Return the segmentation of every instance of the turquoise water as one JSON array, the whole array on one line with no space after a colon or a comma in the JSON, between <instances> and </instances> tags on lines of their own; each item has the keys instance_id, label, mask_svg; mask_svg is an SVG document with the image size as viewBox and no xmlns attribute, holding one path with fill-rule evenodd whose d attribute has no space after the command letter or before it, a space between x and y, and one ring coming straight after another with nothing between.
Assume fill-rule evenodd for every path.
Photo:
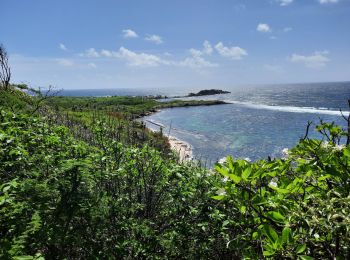
<instances>
[{"instance_id":1,"label":"turquoise water","mask_svg":"<svg viewBox=\"0 0 350 260\"><path fill-rule=\"evenodd\" d=\"M350 99L350 83L307 84L251 87L239 90L233 89L231 94L202 97L196 99L222 99L232 104L214 106L166 109L144 118L149 128L156 129L160 128L149 122L154 122L164 125L164 133L169 134L187 142L192 146L194 157L201 160L207 165L211 165L221 158L230 155L239 158L249 158L253 160L270 157L280 157L282 149L293 147L305 133L306 126L308 121L313 121L315 126L321 118L325 121L334 121L345 128L347 123L340 115L339 109L348 110L347 99ZM319 133L310 130L310 136L320 138Z\"/></svg>"},{"instance_id":2,"label":"turquoise water","mask_svg":"<svg viewBox=\"0 0 350 260\"><path fill-rule=\"evenodd\" d=\"M340 117L339 109L349 111L347 101L350 97L350 82L340 82L336 83L293 84L257 86L241 86L229 88L213 87L219 89L229 90L232 94L199 97L195 99L215 99L224 100L231 104L214 106L166 109L143 119L164 125L164 134L169 134L187 142L192 146L194 157L201 160L208 166L212 165L219 159L229 155L240 158L249 158L253 160L264 158L268 156L277 157L281 156L282 149L293 147L303 135L308 121L314 121L314 127L321 118L326 121L334 121L345 128L347 123ZM149 95L165 95L169 96L184 95L201 90L201 88L184 89L175 87L171 89L119 89L65 90L60 94L70 96L101 96L124 95L132 96ZM146 121L149 128L159 129L159 127ZM315 131L311 131L310 135L316 138L320 137Z\"/></svg>"}]
</instances>

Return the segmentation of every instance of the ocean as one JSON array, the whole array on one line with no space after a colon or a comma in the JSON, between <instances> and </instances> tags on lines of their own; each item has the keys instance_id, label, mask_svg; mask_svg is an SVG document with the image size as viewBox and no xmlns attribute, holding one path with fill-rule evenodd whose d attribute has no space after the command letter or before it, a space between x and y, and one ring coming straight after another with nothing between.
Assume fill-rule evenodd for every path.
<instances>
[{"instance_id":1,"label":"ocean","mask_svg":"<svg viewBox=\"0 0 350 260\"><path fill-rule=\"evenodd\" d=\"M247 158L254 160L270 157L281 157L283 148L290 148L296 145L300 138L304 136L308 120L313 122L312 129L309 135L314 138L322 137L313 129L321 120L333 122L345 128L347 123L341 116L339 110L349 111L347 99L350 99L350 82L338 82L335 83L292 84L249 86L226 88L231 94L198 97L194 99L216 99L223 100L229 103L224 105L178 108L166 109L146 117L144 119L148 127L156 130L160 127L148 122L153 122L164 125L163 134L175 137L188 143L192 148L194 157L206 165L211 166L220 159L228 155L238 158ZM171 96L176 95L183 95L200 89L183 90L179 89L171 90L153 90L121 89L95 92L91 90L87 92L89 96L126 95L154 95L159 94ZM84 90L79 90L75 95L84 95ZM64 91L62 94L67 95Z\"/></svg>"}]
</instances>

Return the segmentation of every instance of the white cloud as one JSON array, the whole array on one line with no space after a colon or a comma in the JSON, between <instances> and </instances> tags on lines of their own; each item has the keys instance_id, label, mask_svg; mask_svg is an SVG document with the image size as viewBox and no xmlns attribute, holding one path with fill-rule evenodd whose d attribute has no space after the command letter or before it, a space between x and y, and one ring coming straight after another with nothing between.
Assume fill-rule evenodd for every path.
<instances>
[{"instance_id":1,"label":"white cloud","mask_svg":"<svg viewBox=\"0 0 350 260\"><path fill-rule=\"evenodd\" d=\"M192 56L198 56L207 55L211 55L213 51L213 49L209 41L205 40L203 43L203 49L201 50L196 49L192 48L189 50Z\"/></svg>"},{"instance_id":2,"label":"white cloud","mask_svg":"<svg viewBox=\"0 0 350 260\"><path fill-rule=\"evenodd\" d=\"M314 54L307 56L296 54L294 54L288 59L292 62L297 63L301 63L305 65L306 67L311 68L320 68L326 66L326 64L331 60L325 55L328 55L328 51L324 51L320 52L314 52Z\"/></svg>"},{"instance_id":3,"label":"white cloud","mask_svg":"<svg viewBox=\"0 0 350 260\"><path fill-rule=\"evenodd\" d=\"M328 4L337 3L340 1L338 0L319 0L319 3L322 4Z\"/></svg>"},{"instance_id":4,"label":"white cloud","mask_svg":"<svg viewBox=\"0 0 350 260\"><path fill-rule=\"evenodd\" d=\"M161 36L157 35L150 35L144 38L146 39L144 40L152 42L156 44L162 44L163 42L163 40Z\"/></svg>"},{"instance_id":5,"label":"white cloud","mask_svg":"<svg viewBox=\"0 0 350 260\"><path fill-rule=\"evenodd\" d=\"M209 41L205 40L203 44L203 52L206 54L210 55L213 51L213 49Z\"/></svg>"},{"instance_id":6,"label":"white cloud","mask_svg":"<svg viewBox=\"0 0 350 260\"><path fill-rule=\"evenodd\" d=\"M256 29L257 31L265 33L270 32L271 32L271 29L268 24L263 23L259 23Z\"/></svg>"},{"instance_id":7,"label":"white cloud","mask_svg":"<svg viewBox=\"0 0 350 260\"><path fill-rule=\"evenodd\" d=\"M114 57L119 57L119 53L114 51L110 51L108 50L102 49L100 53L101 56L109 58Z\"/></svg>"},{"instance_id":8,"label":"white cloud","mask_svg":"<svg viewBox=\"0 0 350 260\"><path fill-rule=\"evenodd\" d=\"M248 55L247 51L237 46L232 47L228 47L224 46L222 42L219 42L219 43L215 45L215 48L221 56L230 58L234 60L239 60L243 58L241 57Z\"/></svg>"},{"instance_id":9,"label":"white cloud","mask_svg":"<svg viewBox=\"0 0 350 260\"><path fill-rule=\"evenodd\" d=\"M209 41L204 41L202 50L195 49L193 48L189 50L190 55L182 60L175 60L172 54L166 52L162 55L158 55L141 52L141 53L130 50L124 47L120 47L118 51L115 51L103 49L100 51L98 51L93 48L91 48L80 54L81 57L96 58L100 57L111 58L115 58L126 61L127 65L131 66L140 67L154 67L162 65L183 67L187 67L195 69L207 67L217 67L218 65L207 60L202 56L212 54L213 48ZM214 47L218 51L220 55L234 59L241 59L242 55L247 55L246 51L238 47L226 47L220 42ZM87 65L92 68L96 68L96 64L90 63ZM161 56L166 56L166 58Z\"/></svg>"},{"instance_id":10,"label":"white cloud","mask_svg":"<svg viewBox=\"0 0 350 260\"><path fill-rule=\"evenodd\" d=\"M93 48L89 48L91 49L87 49L84 53L78 54L83 57L95 58L100 57L100 54Z\"/></svg>"},{"instance_id":11,"label":"white cloud","mask_svg":"<svg viewBox=\"0 0 350 260\"><path fill-rule=\"evenodd\" d=\"M208 67L216 67L219 65L206 60L202 57L200 55L194 54L196 55L192 55L192 57L188 57L184 60L176 64L180 65L178 66L189 67L195 69L203 68Z\"/></svg>"},{"instance_id":12,"label":"white cloud","mask_svg":"<svg viewBox=\"0 0 350 260\"><path fill-rule=\"evenodd\" d=\"M190 52L192 56L201 56L203 54L201 50L200 52L200 50L191 48L189 51Z\"/></svg>"},{"instance_id":13,"label":"white cloud","mask_svg":"<svg viewBox=\"0 0 350 260\"><path fill-rule=\"evenodd\" d=\"M292 1L294 0L275 0L282 6L286 6L294 2Z\"/></svg>"},{"instance_id":14,"label":"white cloud","mask_svg":"<svg viewBox=\"0 0 350 260\"><path fill-rule=\"evenodd\" d=\"M59 46L60 49L64 51L67 51L68 50L64 44L60 43Z\"/></svg>"},{"instance_id":15,"label":"white cloud","mask_svg":"<svg viewBox=\"0 0 350 260\"><path fill-rule=\"evenodd\" d=\"M56 61L57 61L59 65L66 67L72 67L74 64L74 62L68 59L56 59Z\"/></svg>"},{"instance_id":16,"label":"white cloud","mask_svg":"<svg viewBox=\"0 0 350 260\"><path fill-rule=\"evenodd\" d=\"M116 56L127 61L128 65L132 66L151 67L159 66L161 64L167 64L167 62L162 60L161 58L155 55L143 53L137 53L127 49L123 47L121 47Z\"/></svg>"},{"instance_id":17,"label":"white cloud","mask_svg":"<svg viewBox=\"0 0 350 260\"><path fill-rule=\"evenodd\" d=\"M138 36L136 32L130 29L124 29L123 31L122 29L123 35L123 37L126 38L137 38Z\"/></svg>"},{"instance_id":18,"label":"white cloud","mask_svg":"<svg viewBox=\"0 0 350 260\"><path fill-rule=\"evenodd\" d=\"M95 65L97 64L90 62L92 63L88 63L88 67L90 68L94 68L93 69L98 67Z\"/></svg>"},{"instance_id":19,"label":"white cloud","mask_svg":"<svg viewBox=\"0 0 350 260\"><path fill-rule=\"evenodd\" d=\"M288 32L293 30L294 29L290 27L286 27L282 30L285 32Z\"/></svg>"},{"instance_id":20,"label":"white cloud","mask_svg":"<svg viewBox=\"0 0 350 260\"><path fill-rule=\"evenodd\" d=\"M113 57L113 52L108 50L103 49L102 51L101 49L101 55L107 57Z\"/></svg>"},{"instance_id":21,"label":"white cloud","mask_svg":"<svg viewBox=\"0 0 350 260\"><path fill-rule=\"evenodd\" d=\"M203 54L210 55L213 51L213 49L208 41L204 41L203 46L203 50L193 49L195 48L190 49L189 51L192 57L188 57L183 60L183 61L176 63L177 65L194 69L196 69L208 67L216 67L219 65L211 62L202 57Z\"/></svg>"}]
</instances>

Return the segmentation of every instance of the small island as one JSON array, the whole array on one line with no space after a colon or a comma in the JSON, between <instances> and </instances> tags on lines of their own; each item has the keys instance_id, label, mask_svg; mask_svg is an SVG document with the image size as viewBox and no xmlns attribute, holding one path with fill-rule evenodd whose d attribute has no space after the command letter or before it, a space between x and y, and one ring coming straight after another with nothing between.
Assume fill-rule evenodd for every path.
<instances>
[{"instance_id":1,"label":"small island","mask_svg":"<svg viewBox=\"0 0 350 260\"><path fill-rule=\"evenodd\" d=\"M197 93L190 93L189 92L188 97L199 96L213 95L220 94L228 94L232 92L216 89L210 89L208 90L202 90Z\"/></svg>"}]
</instances>

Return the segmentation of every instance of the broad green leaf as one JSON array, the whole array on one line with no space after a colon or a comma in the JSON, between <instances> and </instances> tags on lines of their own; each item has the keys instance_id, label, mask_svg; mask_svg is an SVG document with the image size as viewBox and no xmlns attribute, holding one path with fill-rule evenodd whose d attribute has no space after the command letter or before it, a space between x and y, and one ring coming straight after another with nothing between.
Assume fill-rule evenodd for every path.
<instances>
[{"instance_id":1,"label":"broad green leaf","mask_svg":"<svg viewBox=\"0 0 350 260\"><path fill-rule=\"evenodd\" d=\"M215 168L219 173L226 177L229 177L229 174L226 168L220 165L216 165Z\"/></svg>"},{"instance_id":2,"label":"broad green leaf","mask_svg":"<svg viewBox=\"0 0 350 260\"><path fill-rule=\"evenodd\" d=\"M275 252L267 251L263 251L263 255L266 256L271 256L275 254Z\"/></svg>"},{"instance_id":3,"label":"broad green leaf","mask_svg":"<svg viewBox=\"0 0 350 260\"><path fill-rule=\"evenodd\" d=\"M267 213L267 216L273 220L277 222L284 223L285 219L285 217L281 214L279 212L273 211L271 211Z\"/></svg>"},{"instance_id":4,"label":"broad green leaf","mask_svg":"<svg viewBox=\"0 0 350 260\"><path fill-rule=\"evenodd\" d=\"M314 258L310 256L304 255L300 255L299 254L298 259L307 260L313 260Z\"/></svg>"},{"instance_id":5,"label":"broad green leaf","mask_svg":"<svg viewBox=\"0 0 350 260\"><path fill-rule=\"evenodd\" d=\"M318 178L318 181L322 181L331 177L331 175L329 174L327 174Z\"/></svg>"},{"instance_id":6,"label":"broad green leaf","mask_svg":"<svg viewBox=\"0 0 350 260\"><path fill-rule=\"evenodd\" d=\"M16 256L12 258L15 260L32 260L35 258L32 256L28 256L25 255L21 256Z\"/></svg>"},{"instance_id":7,"label":"broad green leaf","mask_svg":"<svg viewBox=\"0 0 350 260\"><path fill-rule=\"evenodd\" d=\"M271 242L275 243L278 239L278 235L276 231L269 225L264 225L264 231L265 235L269 238Z\"/></svg>"},{"instance_id":8,"label":"broad green leaf","mask_svg":"<svg viewBox=\"0 0 350 260\"><path fill-rule=\"evenodd\" d=\"M286 189L279 188L272 185L269 185L270 188L278 192L279 193L283 194L287 194L291 192L290 190Z\"/></svg>"},{"instance_id":9,"label":"broad green leaf","mask_svg":"<svg viewBox=\"0 0 350 260\"><path fill-rule=\"evenodd\" d=\"M292 234L291 233L291 229L289 227L285 227L282 232L282 242L286 244L290 244L288 243L291 242L291 238Z\"/></svg>"},{"instance_id":10,"label":"broad green leaf","mask_svg":"<svg viewBox=\"0 0 350 260\"><path fill-rule=\"evenodd\" d=\"M252 171L253 170L249 167L247 168L243 171L242 176L243 180L246 180L244 181L248 180L249 177Z\"/></svg>"},{"instance_id":11,"label":"broad green leaf","mask_svg":"<svg viewBox=\"0 0 350 260\"><path fill-rule=\"evenodd\" d=\"M5 186L3 189L3 193L7 192L11 187L12 186Z\"/></svg>"},{"instance_id":12,"label":"broad green leaf","mask_svg":"<svg viewBox=\"0 0 350 260\"><path fill-rule=\"evenodd\" d=\"M347 146L345 150L344 148L344 154L345 156L350 157L350 146Z\"/></svg>"},{"instance_id":13,"label":"broad green leaf","mask_svg":"<svg viewBox=\"0 0 350 260\"><path fill-rule=\"evenodd\" d=\"M299 245L296 249L296 253L299 254L305 251L306 249L306 244L301 244L303 245Z\"/></svg>"},{"instance_id":14,"label":"broad green leaf","mask_svg":"<svg viewBox=\"0 0 350 260\"><path fill-rule=\"evenodd\" d=\"M222 200L226 197L223 195L218 195L216 196L212 196L211 198L215 200Z\"/></svg>"},{"instance_id":15,"label":"broad green leaf","mask_svg":"<svg viewBox=\"0 0 350 260\"><path fill-rule=\"evenodd\" d=\"M229 174L229 178L235 182L237 184L241 181L241 177L238 176L234 174Z\"/></svg>"}]
</instances>

